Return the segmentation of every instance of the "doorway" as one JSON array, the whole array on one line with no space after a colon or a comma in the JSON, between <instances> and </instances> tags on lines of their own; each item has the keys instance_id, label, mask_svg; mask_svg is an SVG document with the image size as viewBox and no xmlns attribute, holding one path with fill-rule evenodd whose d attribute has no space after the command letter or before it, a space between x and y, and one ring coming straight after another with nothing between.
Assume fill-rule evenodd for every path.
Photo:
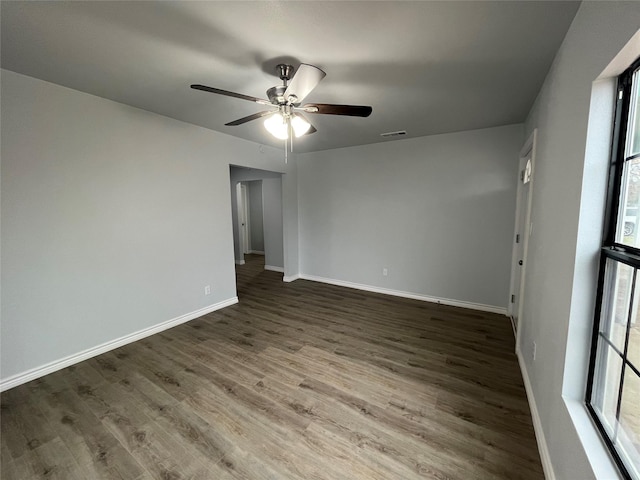
<instances>
[{"instance_id":1,"label":"doorway","mask_svg":"<svg viewBox=\"0 0 640 480\"><path fill-rule=\"evenodd\" d=\"M529 237L532 231L531 212L535 157L535 141L537 132L535 129L520 151L519 160L518 181L516 207L515 229L513 242L510 293L510 297L508 301L508 312L511 319L514 332L517 341L519 328L522 318L523 303L522 299L524 291L525 275L527 263L527 253Z\"/></svg>"},{"instance_id":2,"label":"doorway","mask_svg":"<svg viewBox=\"0 0 640 480\"><path fill-rule=\"evenodd\" d=\"M251 258L255 264L258 259L262 264L264 269L284 273L284 235L282 174L274 172L243 167L230 166L231 207L234 245L234 258L236 265L243 265ZM262 258L256 259L256 255Z\"/></svg>"},{"instance_id":3,"label":"doorway","mask_svg":"<svg viewBox=\"0 0 640 480\"><path fill-rule=\"evenodd\" d=\"M254 180L250 181L243 181L236 184L237 208L238 230L238 240L239 250L243 255L254 254L264 256L264 220L263 197L263 189L262 180ZM236 259L236 264L243 264L242 259Z\"/></svg>"}]
</instances>

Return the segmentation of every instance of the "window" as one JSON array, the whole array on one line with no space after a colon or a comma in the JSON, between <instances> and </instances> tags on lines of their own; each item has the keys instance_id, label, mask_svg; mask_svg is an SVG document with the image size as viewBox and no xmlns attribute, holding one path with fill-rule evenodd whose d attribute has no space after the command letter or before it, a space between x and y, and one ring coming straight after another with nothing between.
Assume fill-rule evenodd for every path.
<instances>
[{"instance_id":1,"label":"window","mask_svg":"<svg viewBox=\"0 0 640 480\"><path fill-rule=\"evenodd\" d=\"M601 262L586 400L587 406L621 471L626 478L640 480L640 106L640 58L618 78L616 107L604 242L601 252Z\"/></svg>"}]
</instances>

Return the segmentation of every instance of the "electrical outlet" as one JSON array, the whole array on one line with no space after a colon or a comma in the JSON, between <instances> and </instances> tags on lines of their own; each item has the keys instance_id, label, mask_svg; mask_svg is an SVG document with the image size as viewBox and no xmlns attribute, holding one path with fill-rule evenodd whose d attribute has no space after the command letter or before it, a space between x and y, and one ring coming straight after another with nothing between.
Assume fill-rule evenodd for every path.
<instances>
[{"instance_id":1,"label":"electrical outlet","mask_svg":"<svg viewBox=\"0 0 640 480\"><path fill-rule=\"evenodd\" d=\"M211 293L211 289L210 285L206 285L204 288L204 291L205 295L210 295Z\"/></svg>"},{"instance_id":2,"label":"electrical outlet","mask_svg":"<svg viewBox=\"0 0 640 480\"><path fill-rule=\"evenodd\" d=\"M537 347L536 342L533 342L532 352L532 356L534 361L536 360Z\"/></svg>"},{"instance_id":3,"label":"electrical outlet","mask_svg":"<svg viewBox=\"0 0 640 480\"><path fill-rule=\"evenodd\" d=\"M383 268L382 271L383 276L387 276L388 274L388 270L387 268Z\"/></svg>"}]
</instances>

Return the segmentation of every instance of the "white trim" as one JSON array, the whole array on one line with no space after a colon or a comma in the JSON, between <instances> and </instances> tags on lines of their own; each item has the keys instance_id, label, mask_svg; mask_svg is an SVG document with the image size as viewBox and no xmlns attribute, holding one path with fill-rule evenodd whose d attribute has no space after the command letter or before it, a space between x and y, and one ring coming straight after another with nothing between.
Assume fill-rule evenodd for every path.
<instances>
[{"instance_id":1,"label":"white trim","mask_svg":"<svg viewBox=\"0 0 640 480\"><path fill-rule=\"evenodd\" d=\"M5 379L0 380L0 392L7 390L80 362L117 348L134 342L184 323L225 307L238 303L238 297L236 296L231 298L158 324L124 336L66 357L12 376Z\"/></svg>"},{"instance_id":2,"label":"white trim","mask_svg":"<svg viewBox=\"0 0 640 480\"><path fill-rule=\"evenodd\" d=\"M533 391L523 358L518 348L517 356L529 405L535 434L542 465L544 474L546 480L555 480L556 478L551 461L549 450L542 426Z\"/></svg>"},{"instance_id":3,"label":"white trim","mask_svg":"<svg viewBox=\"0 0 640 480\"><path fill-rule=\"evenodd\" d=\"M601 479L615 479L619 478L619 470L607 448L602 437L598 431L592 418L588 412L584 402L577 400L563 397L566 406L577 432L594 474L594 478Z\"/></svg>"},{"instance_id":4,"label":"white trim","mask_svg":"<svg viewBox=\"0 0 640 480\"><path fill-rule=\"evenodd\" d=\"M298 274L293 274L295 275L287 276L283 276L283 282L292 282L301 278L302 277Z\"/></svg>"},{"instance_id":5,"label":"white trim","mask_svg":"<svg viewBox=\"0 0 640 480\"><path fill-rule=\"evenodd\" d=\"M244 265L245 263L245 261L243 260L235 260L235 264L238 265Z\"/></svg>"},{"instance_id":6,"label":"white trim","mask_svg":"<svg viewBox=\"0 0 640 480\"><path fill-rule=\"evenodd\" d=\"M254 250L250 250L249 253L250 254L265 255L265 252L263 251Z\"/></svg>"},{"instance_id":7,"label":"white trim","mask_svg":"<svg viewBox=\"0 0 640 480\"><path fill-rule=\"evenodd\" d=\"M407 298L440 304L477 310L504 315L506 316L507 312L506 308L464 301L430 296L380 287L354 283L346 281L332 279L305 274L300 274L298 278L324 283L377 293Z\"/></svg>"},{"instance_id":8,"label":"white trim","mask_svg":"<svg viewBox=\"0 0 640 480\"><path fill-rule=\"evenodd\" d=\"M274 271L277 272L284 273L284 268L282 267L268 265L264 265L264 270Z\"/></svg>"}]
</instances>

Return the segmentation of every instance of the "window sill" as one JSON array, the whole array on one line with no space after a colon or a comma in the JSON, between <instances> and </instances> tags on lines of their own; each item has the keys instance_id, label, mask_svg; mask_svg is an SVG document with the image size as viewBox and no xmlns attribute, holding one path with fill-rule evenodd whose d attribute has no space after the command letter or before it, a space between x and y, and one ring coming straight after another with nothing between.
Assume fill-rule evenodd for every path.
<instances>
[{"instance_id":1,"label":"window sill","mask_svg":"<svg viewBox=\"0 0 640 480\"><path fill-rule=\"evenodd\" d=\"M564 397L564 401L584 450L589 460L595 478L599 480L617 480L622 478L613 459L610 455L606 447L584 404L578 401Z\"/></svg>"}]
</instances>

